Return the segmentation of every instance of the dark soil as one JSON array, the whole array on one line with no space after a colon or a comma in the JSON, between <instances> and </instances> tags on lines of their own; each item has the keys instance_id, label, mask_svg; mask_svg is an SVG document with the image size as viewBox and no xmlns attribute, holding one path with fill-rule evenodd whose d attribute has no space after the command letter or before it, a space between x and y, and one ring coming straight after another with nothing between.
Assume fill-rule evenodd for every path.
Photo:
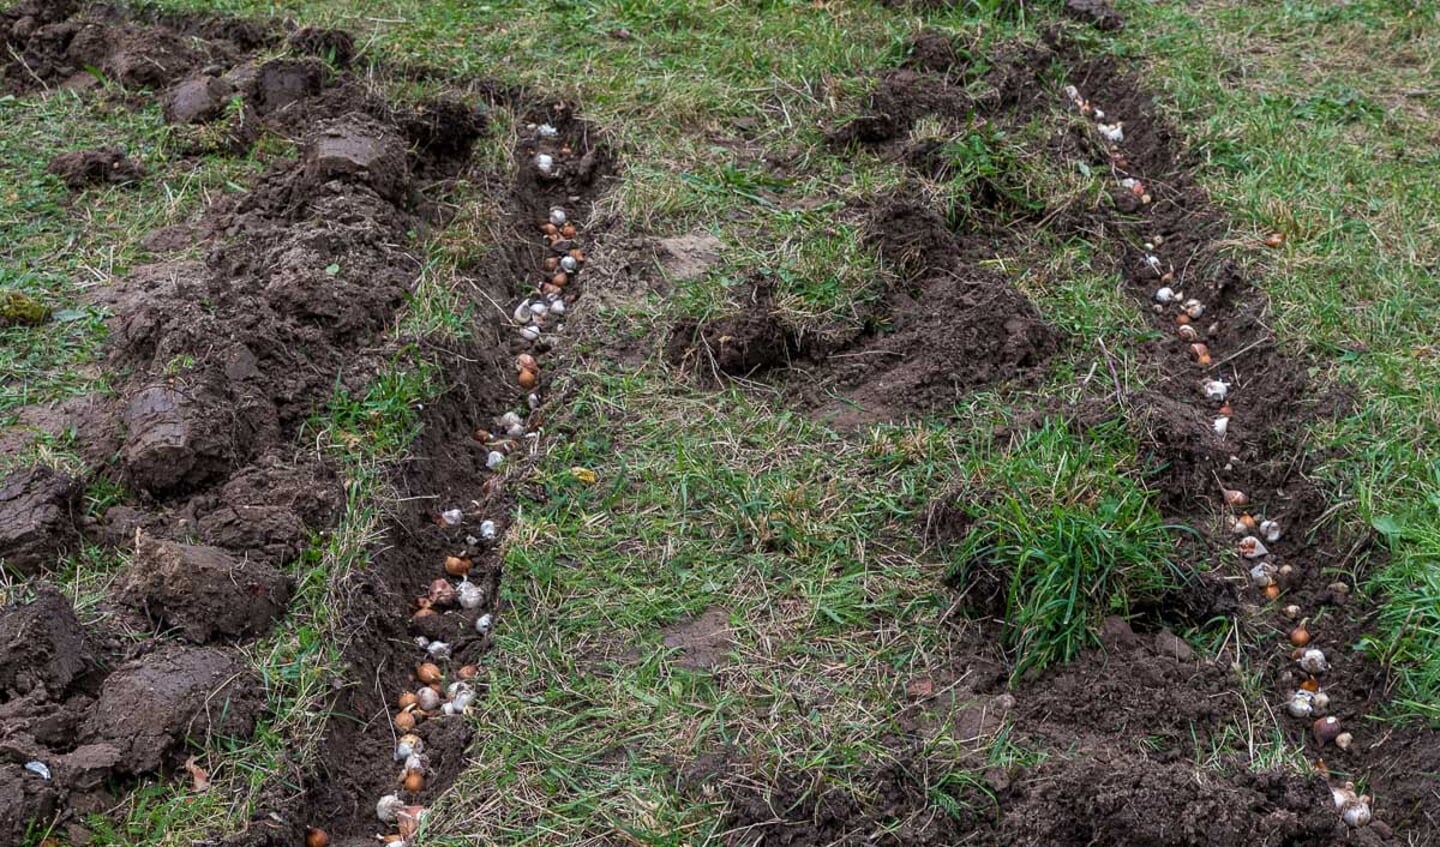
<instances>
[{"instance_id":1,"label":"dark soil","mask_svg":"<svg viewBox=\"0 0 1440 847\"><path fill-rule=\"evenodd\" d=\"M18 801L0 807L0 843L19 844L31 822L45 822L81 810L101 811L114 803L108 789L113 776L141 774L176 765L187 742L200 743L212 735L243 738L249 735L265 700L263 690L234 653L216 649L165 645L112 669L105 660L118 654L112 641L95 642L77 619L66 597L40 583L32 601L0 608L0 795ZM34 762L49 769L49 780L23 766Z\"/></svg>"},{"instance_id":2,"label":"dark soil","mask_svg":"<svg viewBox=\"0 0 1440 847\"><path fill-rule=\"evenodd\" d=\"M83 486L78 480L43 465L14 471L0 479L0 559L23 575L33 573L73 546L79 539L77 520L80 510L79 501Z\"/></svg>"},{"instance_id":3,"label":"dark soil","mask_svg":"<svg viewBox=\"0 0 1440 847\"><path fill-rule=\"evenodd\" d=\"M288 607L293 585L291 578L258 561L234 557L219 548L160 541L138 532L130 566L121 574L120 597L142 609L157 624L178 628L188 640L202 644L219 639L240 639L264 634Z\"/></svg>"},{"instance_id":4,"label":"dark soil","mask_svg":"<svg viewBox=\"0 0 1440 847\"><path fill-rule=\"evenodd\" d=\"M756 286L744 312L712 320L684 319L672 327L666 350L668 361L684 370L692 370L710 376L753 377L776 368L785 368L799 351L798 342L784 326L772 303L772 292L768 287Z\"/></svg>"},{"instance_id":5,"label":"dark soil","mask_svg":"<svg viewBox=\"0 0 1440 847\"><path fill-rule=\"evenodd\" d=\"M212 735L248 738L264 703L264 691L235 653L213 648L196 648L171 645L117 668L106 679L83 731L86 737L112 745L119 753L114 766L119 773L137 775L156 770L188 740L202 744Z\"/></svg>"},{"instance_id":6,"label":"dark soil","mask_svg":"<svg viewBox=\"0 0 1440 847\"><path fill-rule=\"evenodd\" d=\"M67 691L72 683L96 670L96 661L83 630L67 600L54 589L41 585L35 600L27 605L12 605L0 610L0 678L0 702L7 703L15 699L48 694L57 695Z\"/></svg>"},{"instance_id":7,"label":"dark soil","mask_svg":"<svg viewBox=\"0 0 1440 847\"><path fill-rule=\"evenodd\" d=\"M969 392L985 386L1039 372L1059 346L1058 332L1042 320L1038 309L1000 275L972 265L974 250L949 230L937 213L898 201L873 212L868 238L878 248L880 255L905 274L905 284L888 293L878 325L868 329L858 341L830 354L823 370L817 371L818 392L829 393L834 386L844 387L848 414L877 418L900 417L919 412L948 412Z\"/></svg>"},{"instance_id":8,"label":"dark soil","mask_svg":"<svg viewBox=\"0 0 1440 847\"><path fill-rule=\"evenodd\" d=\"M1124 19L1106 0L1065 0L1064 7L1066 13L1077 19L1091 24L1097 29L1104 31L1111 31L1120 29L1124 24Z\"/></svg>"},{"instance_id":9,"label":"dark soil","mask_svg":"<svg viewBox=\"0 0 1440 847\"><path fill-rule=\"evenodd\" d=\"M47 166L47 171L59 177L70 190L77 191L93 185L130 183L143 176L143 167L119 149L71 151L57 156Z\"/></svg>"}]
</instances>

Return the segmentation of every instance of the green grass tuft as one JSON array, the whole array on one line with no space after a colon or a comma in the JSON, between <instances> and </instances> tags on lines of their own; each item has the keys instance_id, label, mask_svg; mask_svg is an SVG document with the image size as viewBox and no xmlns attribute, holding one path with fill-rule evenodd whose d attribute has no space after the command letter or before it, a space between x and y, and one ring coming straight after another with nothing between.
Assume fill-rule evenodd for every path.
<instances>
[{"instance_id":1,"label":"green grass tuft","mask_svg":"<svg viewBox=\"0 0 1440 847\"><path fill-rule=\"evenodd\" d=\"M1134 472L1114 472L1134 458L1133 448L1115 427L1096 428L1081 440L1061 422L1051 421L1026 434L995 467L998 472L964 494L973 524L954 554L956 580L963 588L973 581L1000 583L1007 644L1015 653L1014 676L1073 659L1082 649L1096 643L1097 624L1106 615L1127 616L1134 605L1154 601L1184 581L1182 570L1169 558L1175 528L1163 523L1144 484Z\"/></svg>"}]
</instances>

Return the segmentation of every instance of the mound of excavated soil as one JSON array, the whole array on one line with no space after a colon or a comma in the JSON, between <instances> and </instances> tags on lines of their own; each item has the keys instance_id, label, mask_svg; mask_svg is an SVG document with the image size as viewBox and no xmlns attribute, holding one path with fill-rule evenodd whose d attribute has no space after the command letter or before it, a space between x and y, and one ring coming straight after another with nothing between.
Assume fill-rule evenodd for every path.
<instances>
[{"instance_id":1,"label":"mound of excavated soil","mask_svg":"<svg viewBox=\"0 0 1440 847\"><path fill-rule=\"evenodd\" d=\"M1032 303L999 275L972 265L974 252L955 236L935 212L899 201L877 209L872 216L869 239L884 259L903 272L908 283L890 290L866 331L854 342L827 354L810 375L816 384L809 390L813 397L844 396L843 404L824 407L840 423L863 422L933 412L947 412L974 389L1038 372L1059 347L1058 335Z\"/></svg>"}]
</instances>

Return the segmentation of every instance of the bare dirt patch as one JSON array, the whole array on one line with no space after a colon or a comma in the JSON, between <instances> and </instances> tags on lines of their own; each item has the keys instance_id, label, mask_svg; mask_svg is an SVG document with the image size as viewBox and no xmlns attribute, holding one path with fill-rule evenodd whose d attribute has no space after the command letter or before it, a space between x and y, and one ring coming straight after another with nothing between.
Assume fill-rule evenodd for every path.
<instances>
[{"instance_id":1,"label":"bare dirt patch","mask_svg":"<svg viewBox=\"0 0 1440 847\"><path fill-rule=\"evenodd\" d=\"M716 607L707 610L695 618L673 624L663 631L663 645L674 652L674 662L679 666L692 669L712 669L724 663L727 655L733 644L729 614L726 610Z\"/></svg>"}]
</instances>

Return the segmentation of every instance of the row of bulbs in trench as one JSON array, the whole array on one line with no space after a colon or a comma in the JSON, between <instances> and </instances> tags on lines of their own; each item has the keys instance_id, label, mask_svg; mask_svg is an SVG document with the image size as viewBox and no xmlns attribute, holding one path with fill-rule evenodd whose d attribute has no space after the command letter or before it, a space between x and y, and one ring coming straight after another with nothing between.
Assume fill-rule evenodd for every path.
<instances>
[{"instance_id":1,"label":"row of bulbs in trench","mask_svg":"<svg viewBox=\"0 0 1440 847\"><path fill-rule=\"evenodd\" d=\"M420 830L428 809L413 801L432 773L420 727L427 721L465 713L475 697L476 665L466 664L447 674L452 657L451 643L416 636L416 647L424 653L413 673L414 690L403 690L396 700L392 721L397 736L392 757L399 767L397 790L380 797L375 806L376 818L394 829L376 839L393 847L404 847ZM518 303L511 314L513 331L539 353L554 347L565 327L564 318L575 298L574 283L588 259L576 241L579 229L563 206L555 206L538 226L538 235L547 253L540 265L534 290ZM447 555L442 562L443 575L436 576L423 596L417 598L414 618L425 618L457 609L464 613L480 612L470 625L481 637L489 634L495 622L492 613L482 611L490 600L485 585L469 581L474 564L470 555ZM491 428L476 429L473 438L487 449L486 464L491 471L500 470L515 447L539 436L520 413L511 410L494 420ZM536 150L528 163L541 183L559 184L574 153L560 141L558 131L551 124L528 125L529 134L521 145ZM520 353L514 360L514 380L532 411L540 406L541 367L534 353ZM466 540L467 551L496 543L498 530L493 520L481 519ZM479 516L452 507L435 516L441 526L458 527Z\"/></svg>"},{"instance_id":2,"label":"row of bulbs in trench","mask_svg":"<svg viewBox=\"0 0 1440 847\"><path fill-rule=\"evenodd\" d=\"M1348 750L1355 741L1331 712L1331 699L1319 682L1331 668L1323 650L1313 644L1307 619L1298 620L1289 633L1292 657L1304 679L1285 703L1285 712L1294 718L1311 720L1311 734L1318 745L1332 744ZM1205 338L1213 338L1221 328L1216 323L1200 328L1208 307L1200 300L1180 292L1175 271L1160 255L1165 240L1157 234L1144 244L1143 266L1155 276L1155 288L1151 295L1155 312L1172 320L1176 339L1187 346L1188 356L1203 370L1217 366ZM1248 567L1248 581L1270 601L1280 598L1281 584L1291 578L1295 570L1289 564L1276 565L1267 544L1279 543L1285 532L1278 520L1254 517L1246 510L1250 499L1243 491L1222 486L1223 501L1233 512L1230 529L1237 536L1236 551ZM1124 122L1085 98L1075 85L1064 88L1066 98L1081 114L1093 120L1095 129L1107 144L1112 168L1121 189L1132 194L1145 207L1155 200L1143 180L1125 173L1131 167L1124 152ZM1197 385L1206 402L1218 404L1211 422L1213 433L1222 440L1229 434L1234 411L1229 398L1233 383L1208 374ZM1351 783L1331 786L1333 804L1345 823L1356 828L1368 824L1372 817L1371 798L1357 793ZM1300 619L1302 610L1293 604L1280 610L1288 620ZM1348 584L1336 583L1328 587L1333 595L1348 594Z\"/></svg>"}]
</instances>

